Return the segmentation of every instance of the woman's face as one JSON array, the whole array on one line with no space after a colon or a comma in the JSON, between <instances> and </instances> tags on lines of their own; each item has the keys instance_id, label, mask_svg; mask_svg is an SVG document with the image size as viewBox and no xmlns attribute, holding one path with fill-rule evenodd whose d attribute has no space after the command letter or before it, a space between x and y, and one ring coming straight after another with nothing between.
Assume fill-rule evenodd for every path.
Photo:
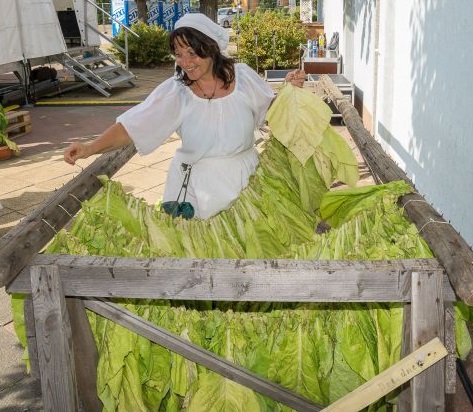
<instances>
[{"instance_id":1,"label":"woman's face","mask_svg":"<svg viewBox=\"0 0 473 412\"><path fill-rule=\"evenodd\" d=\"M212 76L212 60L210 57L202 58L189 46L185 44L182 40L178 38L175 43L175 56L176 62L185 72L190 80L195 81L200 79L203 77L207 77Z\"/></svg>"}]
</instances>

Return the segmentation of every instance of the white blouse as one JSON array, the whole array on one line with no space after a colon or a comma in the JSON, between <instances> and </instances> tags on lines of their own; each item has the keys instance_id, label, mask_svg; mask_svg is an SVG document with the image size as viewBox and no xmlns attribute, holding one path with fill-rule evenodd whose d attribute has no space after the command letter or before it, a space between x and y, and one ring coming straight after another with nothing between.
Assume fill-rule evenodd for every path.
<instances>
[{"instance_id":1,"label":"white blouse","mask_svg":"<svg viewBox=\"0 0 473 412\"><path fill-rule=\"evenodd\" d=\"M159 85L143 102L127 111L118 117L116 121L123 125L133 140L140 154L148 154L160 146L172 133L177 132L181 139L181 146L177 150L169 168L163 201L176 200L182 185L184 174L181 163L193 164L186 198L194 207L196 217L205 219L229 207L241 191L248 183L249 176L254 173L258 162L257 152L254 146L254 132L263 124L267 110L274 97L274 92L258 74L245 64L239 62L235 67L235 87L233 92L226 96L209 100L195 95L190 88L174 78L170 78Z\"/></svg>"}]
</instances>

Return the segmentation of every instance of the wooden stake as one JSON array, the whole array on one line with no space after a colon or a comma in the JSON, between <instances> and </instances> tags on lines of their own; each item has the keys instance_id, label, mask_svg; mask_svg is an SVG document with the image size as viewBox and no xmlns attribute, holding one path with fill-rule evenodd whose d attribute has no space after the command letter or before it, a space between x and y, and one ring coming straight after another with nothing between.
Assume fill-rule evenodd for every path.
<instances>
[{"instance_id":1,"label":"wooden stake","mask_svg":"<svg viewBox=\"0 0 473 412\"><path fill-rule=\"evenodd\" d=\"M430 341L383 372L323 410L322 412L343 412L358 411L368 406L433 365L445 357L448 353L442 342L437 337Z\"/></svg>"}]
</instances>

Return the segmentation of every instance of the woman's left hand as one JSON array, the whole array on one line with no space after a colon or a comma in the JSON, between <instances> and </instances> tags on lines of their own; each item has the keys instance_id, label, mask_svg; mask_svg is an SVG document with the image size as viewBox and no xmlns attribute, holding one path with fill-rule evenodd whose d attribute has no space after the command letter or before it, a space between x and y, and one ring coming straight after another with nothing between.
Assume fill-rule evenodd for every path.
<instances>
[{"instance_id":1,"label":"woman's left hand","mask_svg":"<svg viewBox=\"0 0 473 412\"><path fill-rule=\"evenodd\" d=\"M304 84L306 76L306 74L303 70L299 69L297 69L288 73L285 78L286 82L292 84L293 86L300 87L302 88Z\"/></svg>"}]
</instances>

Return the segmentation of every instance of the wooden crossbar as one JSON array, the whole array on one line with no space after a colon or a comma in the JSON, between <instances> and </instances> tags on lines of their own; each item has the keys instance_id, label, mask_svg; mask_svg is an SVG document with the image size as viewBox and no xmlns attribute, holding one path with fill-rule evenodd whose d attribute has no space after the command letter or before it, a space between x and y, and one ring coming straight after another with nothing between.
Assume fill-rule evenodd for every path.
<instances>
[{"instance_id":1,"label":"wooden crossbar","mask_svg":"<svg viewBox=\"0 0 473 412\"><path fill-rule=\"evenodd\" d=\"M174 279L173 289L167 289L167 297L182 298L179 291L198 284L199 276L211 274L214 284L227 285L221 290L214 291L215 295L201 294L201 298L218 297L222 290L233 289L232 282L236 282L239 276L244 276L243 283L249 291L251 286L246 275L251 273L253 281L267 277L273 280L272 290L259 290L263 299L272 300L294 283L289 280L296 278L303 289L320 276L324 276L325 264L333 269L338 266L339 274L345 273L346 282L359 271L367 270L373 282L382 271L383 262L370 262L374 265L356 262L323 262L273 261L199 260L199 266L194 259L152 259L92 258L58 255L46 255L35 259L37 264L42 259L50 264L31 267L31 281L18 288L20 281L24 281L21 276L13 282L12 287L30 294L33 286L33 302L36 327L37 352L40 359L42 384L44 378L48 396L44 399L53 410L63 402L74 403L77 398L70 384L66 386L59 384L61 370L67 371L67 382L74 380L74 372L65 365L74 365L74 357L63 348L70 347L70 333L67 319L60 296L72 292L77 296L77 286L73 277L82 282L82 270L87 268L90 278L98 277L97 285L102 285L101 274L108 273L108 288L115 293L117 284L123 284L130 294L137 283L141 289L139 277L151 278L158 294L163 282L168 287L166 280ZM85 301L86 307L177 353L249 388L300 411L319 411L321 406L258 376L170 333L112 303L97 299ZM404 297L409 316L405 316L404 327L409 332L404 339L405 354L417 349L436 336L444 340L444 275L442 270L433 270L432 260L388 262L395 268L407 270L405 281L399 283L399 277L389 276L383 283L403 284L401 288L409 299ZM423 374L413 377L412 391L401 394L400 402L406 405L399 410L410 410L420 412L426 410L443 410L445 403L445 362L439 362ZM341 293L345 301L363 301L357 294L370 283L368 278L363 282L358 282ZM50 313L60 313L63 321L54 325L55 342L43 340L52 333L41 319L47 319ZM312 301L341 301L334 288L334 295L312 298ZM88 362L83 354L75 369ZM48 349L51 344L60 344L57 351ZM324 282L316 282L318 286L331 282L324 277ZM53 296L59 307L49 303ZM295 269L301 270L301 278L295 275ZM337 277L337 270L332 270L331 275ZM300 291L293 295L297 298L301 295ZM235 291L242 290L238 283ZM93 287L93 281L89 280L89 287ZM204 281L204 289L210 286ZM236 271L235 277L229 275Z\"/></svg>"},{"instance_id":2,"label":"wooden crossbar","mask_svg":"<svg viewBox=\"0 0 473 412\"><path fill-rule=\"evenodd\" d=\"M334 261L225 259L157 258L145 259L87 256L54 255L37 255L31 263L35 265L57 265L62 280L64 292L67 296L142 298L190 300L258 301L293 302L409 302L411 298L411 272L439 272L443 281L444 297L445 301L455 301L455 296L442 269L435 259L417 259L398 261L372 261L360 262ZM29 271L25 269L8 287L8 292L27 293L31 290Z\"/></svg>"}]
</instances>

